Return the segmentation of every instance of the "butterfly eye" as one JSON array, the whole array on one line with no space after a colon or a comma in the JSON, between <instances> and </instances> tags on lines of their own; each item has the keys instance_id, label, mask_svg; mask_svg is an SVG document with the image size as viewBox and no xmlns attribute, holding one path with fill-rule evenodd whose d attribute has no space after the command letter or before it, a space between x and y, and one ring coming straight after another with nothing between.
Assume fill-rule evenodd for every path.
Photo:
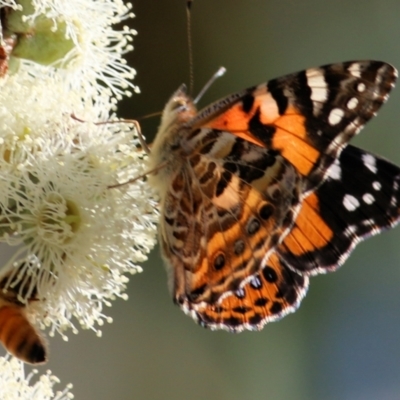
<instances>
[{"instance_id":1,"label":"butterfly eye","mask_svg":"<svg viewBox=\"0 0 400 400\"><path fill-rule=\"evenodd\" d=\"M172 111L185 111L183 110L187 109L187 104L184 100L180 99L179 100L175 100L172 104Z\"/></svg>"}]
</instances>

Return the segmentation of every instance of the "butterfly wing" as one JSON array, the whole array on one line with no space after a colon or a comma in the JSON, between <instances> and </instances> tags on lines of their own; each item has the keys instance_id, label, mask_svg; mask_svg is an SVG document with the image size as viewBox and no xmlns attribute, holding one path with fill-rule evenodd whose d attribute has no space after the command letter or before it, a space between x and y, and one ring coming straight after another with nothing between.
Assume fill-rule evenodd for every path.
<instances>
[{"instance_id":1,"label":"butterfly wing","mask_svg":"<svg viewBox=\"0 0 400 400\"><path fill-rule=\"evenodd\" d=\"M260 330L266 323L275 321L296 310L307 291L309 282L308 276L293 272L279 256L273 251L270 256L260 266L260 270L241 283L241 287L233 293L229 293L214 304L203 303L191 310L188 306L183 309L203 326L212 329L224 329L233 332L240 332L244 330Z\"/></svg>"},{"instance_id":2,"label":"butterfly wing","mask_svg":"<svg viewBox=\"0 0 400 400\"><path fill-rule=\"evenodd\" d=\"M231 132L232 134L277 151L297 169L306 179L306 191L314 188L320 184L326 172L352 137L357 134L367 121L374 116L386 99L397 77L397 72L391 65L376 61L358 61L328 65L303 71L273 80L230 97L212 105L198 115L196 122L204 120L207 127Z\"/></svg>"},{"instance_id":3,"label":"butterfly wing","mask_svg":"<svg viewBox=\"0 0 400 400\"><path fill-rule=\"evenodd\" d=\"M345 261L356 244L362 240L376 234L397 224L399 220L400 194L400 168L381 158L350 145L345 148L328 173L328 178L316 191L305 199L300 212L291 231L286 237L278 248L278 254L291 268L303 274L313 275L334 270Z\"/></svg>"},{"instance_id":4,"label":"butterfly wing","mask_svg":"<svg viewBox=\"0 0 400 400\"><path fill-rule=\"evenodd\" d=\"M314 192L304 199L297 217L291 230L257 273L244 283L238 291L222 298L214 305L204 305L191 314L199 323L212 329L225 329L236 332L246 329L259 330L268 322L274 321L295 310L306 293L309 275L333 271L345 261L356 244L365 239L397 224L400 218L400 168L385 160L348 144L332 167L325 182Z\"/></svg>"},{"instance_id":5,"label":"butterfly wing","mask_svg":"<svg viewBox=\"0 0 400 400\"><path fill-rule=\"evenodd\" d=\"M191 149L179 170L174 171L171 187L164 198L160 235L164 255L169 266L174 299L183 310L204 326L230 330L259 329L267 322L278 319L297 308L308 287L307 275L332 269L343 260L357 241L376 230L372 228L364 235L360 229L351 241L337 231L345 224L333 223L329 216L338 212L342 218L347 213L338 211L328 197L339 156L348 142L377 111L386 99L396 77L394 68L382 62L368 61L335 64L286 76L228 97L206 108L185 124L187 135L181 139L180 148ZM359 227L371 218L361 212L354 223ZM344 153L344 171L352 166L346 157L354 156L351 149ZM384 207L383 203L374 207L374 219ZM341 193L352 193L349 186L341 186ZM389 224L398 218L397 207Z\"/></svg>"},{"instance_id":6,"label":"butterfly wing","mask_svg":"<svg viewBox=\"0 0 400 400\"><path fill-rule=\"evenodd\" d=\"M189 309L201 303L213 304L222 296L239 289L241 283L260 270L263 260L279 241L284 231L291 227L295 215L300 205L300 196L302 185L301 177L293 166L278 154L229 134L206 129L198 133L203 138L198 138L197 149L187 161L187 165L175 174L169 191L163 203L164 218L160 227L160 234L163 252L170 267L172 284L175 301ZM279 267L276 263L273 267L279 275ZM209 143L213 144L212 148L208 148Z\"/></svg>"}]
</instances>

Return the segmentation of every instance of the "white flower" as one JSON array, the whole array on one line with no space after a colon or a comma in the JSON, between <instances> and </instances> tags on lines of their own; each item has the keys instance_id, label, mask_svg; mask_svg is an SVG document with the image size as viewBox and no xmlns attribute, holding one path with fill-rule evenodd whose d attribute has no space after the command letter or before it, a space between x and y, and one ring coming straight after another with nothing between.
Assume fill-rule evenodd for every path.
<instances>
[{"instance_id":1,"label":"white flower","mask_svg":"<svg viewBox=\"0 0 400 400\"><path fill-rule=\"evenodd\" d=\"M32 383L34 376L38 374L38 370L34 370L27 376L25 376L24 367L23 363L12 357L0 357L0 399L5 400L64 400L74 399L74 395L69 391L73 388L71 384L67 385L63 391L54 392L53 387L61 381L49 371Z\"/></svg>"},{"instance_id":2,"label":"white flower","mask_svg":"<svg viewBox=\"0 0 400 400\"><path fill-rule=\"evenodd\" d=\"M126 64L123 56L134 47L130 44L135 31L126 27L119 31L112 26L132 17L131 4L126 4L121 0L98 0L94 1L82 0L0 0L0 7L9 7L13 10L7 15L6 27L15 36L15 49L10 54L21 61L19 70L28 71L32 80L41 80L55 74L56 79L62 79L66 90L79 91L80 95L89 99L101 94L114 95L120 98L124 95L129 95L129 89L139 91L131 82L135 74L134 69Z\"/></svg>"},{"instance_id":3,"label":"white flower","mask_svg":"<svg viewBox=\"0 0 400 400\"><path fill-rule=\"evenodd\" d=\"M0 273L4 291L12 291L26 307L29 317L42 327L51 326L50 333L62 332L70 326L76 332L74 317L82 327L98 331L97 325L102 325L104 320L111 321L103 312L103 307L118 297L126 298L125 290L128 279L125 274L141 271L136 264L145 260L146 256L155 243L156 202L142 181L116 189L108 189L118 181L126 181L143 173L145 157L140 149L136 133L127 123L96 123L116 118L111 112L115 107L117 97L124 94L133 70L124 65L122 57L127 49L131 31L117 32L112 30L111 25L127 17L129 8L118 0L21 0L17 2L24 5L22 16L17 15L15 24L22 32L31 23L39 32L44 21L44 33L57 42L70 37L74 45L61 62L50 65L43 65L21 58L20 68L0 79L0 241L16 247L17 251ZM50 33L62 28L65 36L53 38ZM74 116L94 123L78 121ZM48 29L49 20L52 28Z\"/></svg>"},{"instance_id":4,"label":"white flower","mask_svg":"<svg viewBox=\"0 0 400 400\"><path fill-rule=\"evenodd\" d=\"M0 241L21 246L5 270L9 277L6 289L18 284L29 274L30 280L24 285L19 285L21 302L29 303L31 290L26 290L26 285L35 288L36 297L44 301L33 302L32 306L39 322L52 326L52 330L62 330L72 325L71 316L75 316L86 329L103 320L102 303L109 304L109 299L123 296L127 280L124 273L134 273L140 270L134 263L145 261L145 255L154 245L155 228L154 201L148 195L142 182L119 189L108 189L128 166L124 180L141 174L143 166L142 155L136 149L136 142L126 124L114 124L96 125L79 122L67 115L62 123L46 124L46 132L33 132L19 140L11 140L3 143L1 152L10 156L0 159L0 187L5 187L4 194L0 196Z\"/></svg>"}]
</instances>

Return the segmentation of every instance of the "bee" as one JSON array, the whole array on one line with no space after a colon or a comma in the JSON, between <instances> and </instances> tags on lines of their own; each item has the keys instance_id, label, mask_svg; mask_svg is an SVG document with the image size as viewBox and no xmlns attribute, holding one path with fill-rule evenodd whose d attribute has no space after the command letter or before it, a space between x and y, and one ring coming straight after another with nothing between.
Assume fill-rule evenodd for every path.
<instances>
[{"instance_id":1,"label":"bee","mask_svg":"<svg viewBox=\"0 0 400 400\"><path fill-rule=\"evenodd\" d=\"M18 293L20 293L20 285L15 285L4 290L4 286L8 279L8 276L3 276L0 280L0 341L8 352L19 359L30 364L44 364L47 360L47 348L44 337L38 331L29 320L27 316L26 309L27 305L18 300ZM28 301L35 301L35 294L33 293Z\"/></svg>"},{"instance_id":2,"label":"bee","mask_svg":"<svg viewBox=\"0 0 400 400\"><path fill-rule=\"evenodd\" d=\"M26 306L9 301L0 296L0 340L6 350L14 356L27 363L32 364L39 364L47 362L47 351L44 339L40 333L36 329L28 320L25 310Z\"/></svg>"}]
</instances>

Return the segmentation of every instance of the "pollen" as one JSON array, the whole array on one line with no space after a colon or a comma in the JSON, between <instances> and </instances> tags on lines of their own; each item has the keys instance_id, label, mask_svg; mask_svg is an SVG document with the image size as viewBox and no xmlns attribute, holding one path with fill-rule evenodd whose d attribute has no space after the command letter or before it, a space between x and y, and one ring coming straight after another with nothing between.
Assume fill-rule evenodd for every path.
<instances>
[{"instance_id":1,"label":"pollen","mask_svg":"<svg viewBox=\"0 0 400 400\"><path fill-rule=\"evenodd\" d=\"M37 231L43 240L61 245L66 243L71 240L71 239L78 230L81 221L78 207L73 201L69 201L62 197L58 192L50 192L44 200L43 205L39 211L37 217Z\"/></svg>"}]
</instances>

